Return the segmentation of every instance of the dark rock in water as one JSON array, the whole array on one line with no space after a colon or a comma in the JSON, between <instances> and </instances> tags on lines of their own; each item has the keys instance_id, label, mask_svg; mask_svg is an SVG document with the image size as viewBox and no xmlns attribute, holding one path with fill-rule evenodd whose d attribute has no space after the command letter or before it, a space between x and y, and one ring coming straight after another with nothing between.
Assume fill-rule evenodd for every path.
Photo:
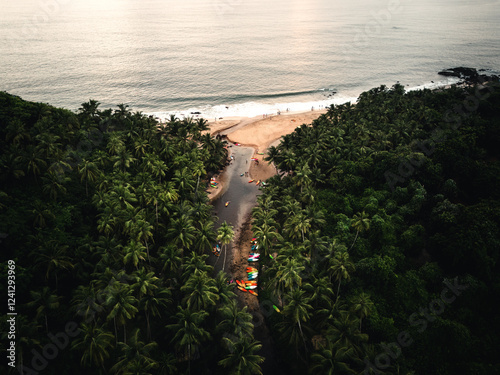
<instances>
[{"instance_id":1,"label":"dark rock in water","mask_svg":"<svg viewBox=\"0 0 500 375\"><path fill-rule=\"evenodd\" d=\"M458 67L444 70L438 73L439 75L448 76L452 76L457 77L464 80L465 82L470 83L498 82L499 77L495 75L479 74L475 68ZM479 72L485 72L485 69L480 69Z\"/></svg>"},{"instance_id":2,"label":"dark rock in water","mask_svg":"<svg viewBox=\"0 0 500 375\"><path fill-rule=\"evenodd\" d=\"M467 80L473 80L477 79L478 73L476 69L472 68L460 67L456 67L458 68L453 68L444 70L440 72L438 72L439 75L448 76L453 76Z\"/></svg>"}]
</instances>

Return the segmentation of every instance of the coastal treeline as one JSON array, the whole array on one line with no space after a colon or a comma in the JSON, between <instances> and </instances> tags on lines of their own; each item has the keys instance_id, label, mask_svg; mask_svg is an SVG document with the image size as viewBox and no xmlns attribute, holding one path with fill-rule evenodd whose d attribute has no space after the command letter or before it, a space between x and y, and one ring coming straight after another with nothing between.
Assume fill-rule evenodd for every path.
<instances>
[{"instance_id":1,"label":"coastal treeline","mask_svg":"<svg viewBox=\"0 0 500 375\"><path fill-rule=\"evenodd\" d=\"M89 100L76 113L41 103L32 103L6 93L0 93L0 198L1 294L7 301L8 264L14 264L15 278L14 305L10 312L15 311L15 338L9 338L8 315L2 319L1 352L6 354L11 340L15 342L15 369L3 355L1 373L46 374L112 374L259 373L262 358L255 354L261 346L253 339L252 317L246 310L238 307L226 273L215 274L206 260L216 238L227 240L214 227L216 219L206 194L207 176L219 170L228 158L223 142L207 134L207 122L202 119L169 120L165 124L120 104L116 110L101 110L97 101Z\"/></svg>"},{"instance_id":2,"label":"coastal treeline","mask_svg":"<svg viewBox=\"0 0 500 375\"><path fill-rule=\"evenodd\" d=\"M432 91L426 90L405 93L403 86L380 87L361 94L356 105L346 104L333 106L310 126L302 125L268 151L267 160L275 164L280 174L269 180L253 212L253 229L261 250L259 295L283 368L289 374L498 374L500 370L500 323L497 303L500 299L500 147L500 88L491 83Z\"/></svg>"}]
</instances>

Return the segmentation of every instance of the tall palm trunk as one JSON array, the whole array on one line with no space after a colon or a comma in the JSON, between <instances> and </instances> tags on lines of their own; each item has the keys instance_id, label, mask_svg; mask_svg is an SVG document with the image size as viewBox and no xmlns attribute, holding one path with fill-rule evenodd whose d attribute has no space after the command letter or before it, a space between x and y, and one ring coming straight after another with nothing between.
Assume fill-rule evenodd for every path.
<instances>
[{"instance_id":1,"label":"tall palm trunk","mask_svg":"<svg viewBox=\"0 0 500 375\"><path fill-rule=\"evenodd\" d=\"M227 244L224 245L225 249L224 254L224 259L223 264L222 271L224 271L226 261L227 249Z\"/></svg>"},{"instance_id":2,"label":"tall palm trunk","mask_svg":"<svg viewBox=\"0 0 500 375\"><path fill-rule=\"evenodd\" d=\"M113 318L114 325L115 335L115 339L117 345L118 342L118 338L117 329L116 322L116 318Z\"/></svg>"},{"instance_id":3,"label":"tall palm trunk","mask_svg":"<svg viewBox=\"0 0 500 375\"><path fill-rule=\"evenodd\" d=\"M147 241L145 239L145 244L147 251L148 262L151 266L150 258L149 249Z\"/></svg>"},{"instance_id":4,"label":"tall palm trunk","mask_svg":"<svg viewBox=\"0 0 500 375\"><path fill-rule=\"evenodd\" d=\"M351 246L348 251L350 251L353 247L357 239L359 234L359 230L357 230L355 238Z\"/></svg>"},{"instance_id":5,"label":"tall palm trunk","mask_svg":"<svg viewBox=\"0 0 500 375\"><path fill-rule=\"evenodd\" d=\"M149 312L147 310L146 313L147 329L147 336L150 343L151 340L151 332L149 316Z\"/></svg>"},{"instance_id":6,"label":"tall palm trunk","mask_svg":"<svg viewBox=\"0 0 500 375\"><path fill-rule=\"evenodd\" d=\"M341 278L339 278L339 281L337 291L337 295L335 304L336 302L337 304L337 302L339 298L339 294L341 282Z\"/></svg>"}]
</instances>

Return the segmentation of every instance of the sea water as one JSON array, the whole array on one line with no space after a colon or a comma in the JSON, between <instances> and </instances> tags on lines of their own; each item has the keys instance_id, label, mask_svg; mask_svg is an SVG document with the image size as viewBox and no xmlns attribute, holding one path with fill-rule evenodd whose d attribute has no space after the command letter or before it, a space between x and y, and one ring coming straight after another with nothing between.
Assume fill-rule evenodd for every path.
<instances>
[{"instance_id":1,"label":"sea water","mask_svg":"<svg viewBox=\"0 0 500 375\"><path fill-rule=\"evenodd\" d=\"M102 109L125 103L133 110L165 117L169 115L187 116L196 111L208 119L232 116L253 116L280 111L302 111L355 100L361 92L383 84L390 87L398 82L408 88L437 87L458 81L437 75L438 70L459 66L482 68L491 73L500 72L500 1L496 0L385 0L251 0L24 0L20 1L0 0L0 89L33 101L40 101L74 110L90 98L99 101Z\"/></svg>"}]
</instances>

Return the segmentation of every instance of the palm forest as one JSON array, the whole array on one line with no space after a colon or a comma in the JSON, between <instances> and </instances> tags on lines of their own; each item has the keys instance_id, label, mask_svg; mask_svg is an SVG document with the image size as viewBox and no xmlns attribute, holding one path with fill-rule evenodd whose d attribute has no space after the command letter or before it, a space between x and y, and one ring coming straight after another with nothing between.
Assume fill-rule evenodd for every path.
<instances>
[{"instance_id":1,"label":"palm forest","mask_svg":"<svg viewBox=\"0 0 500 375\"><path fill-rule=\"evenodd\" d=\"M493 83L407 92L402 85L375 88L361 94L356 103L333 106L310 125L302 125L267 151L266 160L275 164L278 173L261 188L257 206L252 210L251 229L260 249L258 299L263 322L257 322L227 273L215 271L209 261L214 243L231 241L231 226L219 222L206 192L211 176L224 168L228 155L227 142L209 134L206 120L169 118L165 123L120 104L114 109L101 109L98 101L90 100L74 112L0 92L0 205L1 291L6 309L1 322L2 373L19 374L393 374L409 375L500 374L500 315L497 310L500 299L500 87ZM15 367L9 366L8 274L15 262ZM264 348L256 332L257 324L265 325L271 348Z\"/></svg>"}]
</instances>

